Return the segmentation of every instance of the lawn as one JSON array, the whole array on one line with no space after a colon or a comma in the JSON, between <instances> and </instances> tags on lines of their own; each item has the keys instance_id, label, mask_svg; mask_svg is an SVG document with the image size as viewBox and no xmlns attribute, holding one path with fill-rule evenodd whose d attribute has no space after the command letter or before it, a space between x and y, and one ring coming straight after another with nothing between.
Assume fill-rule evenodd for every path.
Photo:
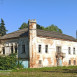
<instances>
[{"instance_id":1,"label":"lawn","mask_svg":"<svg viewBox=\"0 0 77 77\"><path fill-rule=\"evenodd\" d=\"M77 66L70 66L68 67L54 67L40 68L35 68L21 69L11 70L5 71L7 70L1 71L0 72L0 77L77 77Z\"/></svg>"}]
</instances>

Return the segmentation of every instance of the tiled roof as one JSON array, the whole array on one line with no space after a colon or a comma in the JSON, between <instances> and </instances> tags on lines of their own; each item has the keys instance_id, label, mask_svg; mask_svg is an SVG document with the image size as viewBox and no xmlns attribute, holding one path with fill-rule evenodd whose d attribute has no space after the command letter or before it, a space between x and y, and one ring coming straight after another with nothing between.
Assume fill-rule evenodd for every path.
<instances>
[{"instance_id":1,"label":"tiled roof","mask_svg":"<svg viewBox=\"0 0 77 77\"><path fill-rule=\"evenodd\" d=\"M72 41L76 41L76 39L74 37L67 35L56 32L52 31L48 31L37 29L37 36L48 37L59 39L68 40ZM19 30L5 35L0 38L0 39L4 39L17 38L19 37L28 36L28 28L24 28L24 29Z\"/></svg>"},{"instance_id":2,"label":"tiled roof","mask_svg":"<svg viewBox=\"0 0 77 77\"><path fill-rule=\"evenodd\" d=\"M76 41L76 39L74 37L64 34L57 32L51 31L39 30L38 28L37 33L37 35L40 36L45 37L49 37L57 39L61 39L65 40Z\"/></svg>"},{"instance_id":3,"label":"tiled roof","mask_svg":"<svg viewBox=\"0 0 77 77\"><path fill-rule=\"evenodd\" d=\"M0 38L1 39L7 39L14 38L21 37L25 34L26 35L28 31L28 29L26 28L24 29L23 29L10 33L5 35L1 37Z\"/></svg>"}]
</instances>

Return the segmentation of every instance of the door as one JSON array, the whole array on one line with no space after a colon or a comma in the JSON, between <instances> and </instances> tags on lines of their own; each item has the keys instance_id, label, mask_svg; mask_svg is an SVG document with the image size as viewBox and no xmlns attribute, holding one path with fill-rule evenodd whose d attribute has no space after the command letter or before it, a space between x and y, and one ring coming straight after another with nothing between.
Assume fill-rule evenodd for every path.
<instances>
[{"instance_id":1,"label":"door","mask_svg":"<svg viewBox=\"0 0 77 77\"><path fill-rule=\"evenodd\" d=\"M28 68L28 60L19 60L19 63L23 65L23 68Z\"/></svg>"},{"instance_id":2,"label":"door","mask_svg":"<svg viewBox=\"0 0 77 77\"><path fill-rule=\"evenodd\" d=\"M62 66L62 60L63 59L59 58L59 66Z\"/></svg>"},{"instance_id":3,"label":"door","mask_svg":"<svg viewBox=\"0 0 77 77\"><path fill-rule=\"evenodd\" d=\"M24 60L23 62L22 60L22 66L23 64L24 68L28 68L28 60Z\"/></svg>"},{"instance_id":4,"label":"door","mask_svg":"<svg viewBox=\"0 0 77 77\"><path fill-rule=\"evenodd\" d=\"M62 66L62 60L63 59L59 58L57 60L57 66Z\"/></svg>"}]
</instances>

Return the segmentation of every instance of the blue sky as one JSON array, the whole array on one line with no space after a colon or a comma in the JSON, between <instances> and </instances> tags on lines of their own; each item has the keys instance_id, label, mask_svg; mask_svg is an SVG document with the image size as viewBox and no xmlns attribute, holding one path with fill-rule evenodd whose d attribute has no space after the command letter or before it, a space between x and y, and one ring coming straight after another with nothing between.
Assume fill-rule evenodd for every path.
<instances>
[{"instance_id":1,"label":"blue sky","mask_svg":"<svg viewBox=\"0 0 77 77\"><path fill-rule=\"evenodd\" d=\"M5 25L8 31L7 33L8 33L18 30L18 29L24 21L25 22L27 23L28 21L28 19L36 19L38 24L39 24L46 27L47 26L52 25L50 24L54 24L57 25L61 30L62 28L63 33L71 36L76 37L77 23L77 0L0 0L0 19L3 18L5 22Z\"/></svg>"}]
</instances>

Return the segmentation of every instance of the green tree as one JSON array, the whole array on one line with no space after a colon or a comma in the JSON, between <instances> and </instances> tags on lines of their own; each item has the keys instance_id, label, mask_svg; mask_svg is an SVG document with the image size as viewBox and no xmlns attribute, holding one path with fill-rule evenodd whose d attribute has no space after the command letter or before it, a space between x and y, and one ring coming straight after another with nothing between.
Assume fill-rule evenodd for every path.
<instances>
[{"instance_id":1,"label":"green tree","mask_svg":"<svg viewBox=\"0 0 77 77\"><path fill-rule=\"evenodd\" d=\"M19 29L21 29L28 28L28 24L24 22L24 24L23 22ZM37 25L37 29L44 29L44 27L39 25L38 23Z\"/></svg>"},{"instance_id":2,"label":"green tree","mask_svg":"<svg viewBox=\"0 0 77 77\"><path fill-rule=\"evenodd\" d=\"M44 30L44 27L38 24L37 25L37 29L41 29Z\"/></svg>"},{"instance_id":3,"label":"green tree","mask_svg":"<svg viewBox=\"0 0 77 77\"><path fill-rule=\"evenodd\" d=\"M37 25L37 29L45 30L50 31L55 31L61 33L62 33L62 30L58 28L59 27L53 24L47 27L46 28L38 24ZM28 24L27 23L23 23L19 29L21 29L28 28Z\"/></svg>"},{"instance_id":4,"label":"green tree","mask_svg":"<svg viewBox=\"0 0 77 77\"><path fill-rule=\"evenodd\" d=\"M0 34L1 36L5 35L7 31L5 25L4 21L1 17L0 29Z\"/></svg>"},{"instance_id":5,"label":"green tree","mask_svg":"<svg viewBox=\"0 0 77 77\"><path fill-rule=\"evenodd\" d=\"M22 23L21 27L18 29L21 29L28 28L28 24L24 22L25 23Z\"/></svg>"},{"instance_id":6,"label":"green tree","mask_svg":"<svg viewBox=\"0 0 77 77\"><path fill-rule=\"evenodd\" d=\"M57 27L59 26L57 26L53 24L49 26L44 29L50 31L55 31L61 33L62 33L62 30Z\"/></svg>"}]
</instances>

